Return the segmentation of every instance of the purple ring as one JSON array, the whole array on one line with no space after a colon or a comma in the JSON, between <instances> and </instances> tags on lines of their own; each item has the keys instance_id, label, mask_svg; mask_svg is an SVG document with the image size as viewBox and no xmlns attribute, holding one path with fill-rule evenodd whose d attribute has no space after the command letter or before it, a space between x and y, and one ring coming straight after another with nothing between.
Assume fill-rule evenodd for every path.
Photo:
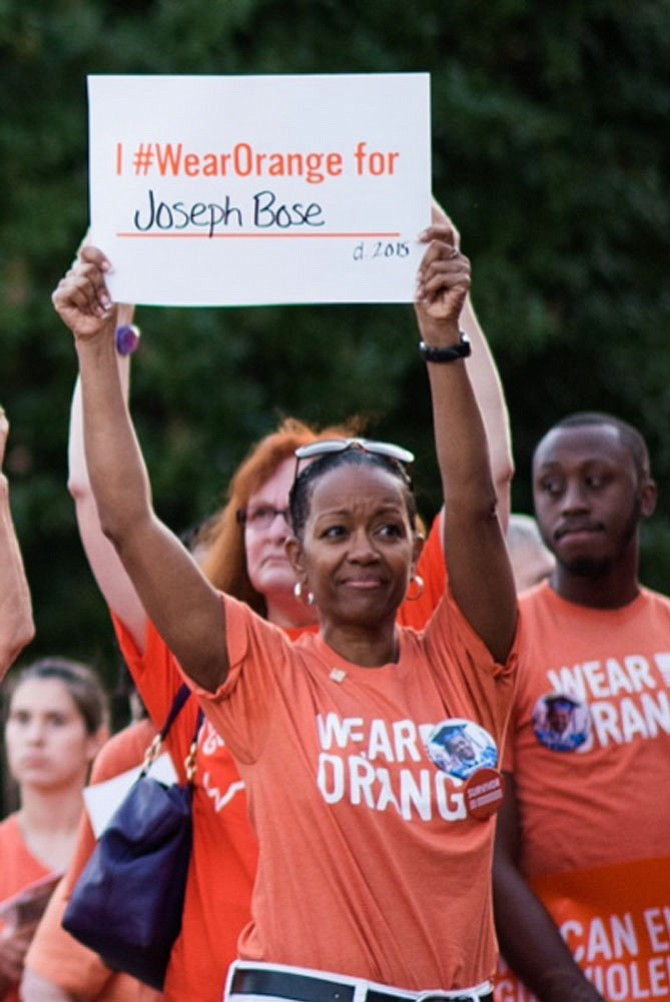
<instances>
[{"instance_id":1,"label":"purple ring","mask_svg":"<svg viewBox=\"0 0 670 1002\"><path fill-rule=\"evenodd\" d=\"M116 329L115 339L116 349L119 354L123 356L129 355L135 352L139 344L141 333L139 328L135 325L122 325Z\"/></svg>"}]
</instances>

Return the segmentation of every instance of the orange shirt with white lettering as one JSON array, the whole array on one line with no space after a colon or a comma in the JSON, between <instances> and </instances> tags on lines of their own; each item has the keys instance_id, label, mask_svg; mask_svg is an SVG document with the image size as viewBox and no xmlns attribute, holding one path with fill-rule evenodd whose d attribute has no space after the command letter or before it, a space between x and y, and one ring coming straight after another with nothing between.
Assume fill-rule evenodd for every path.
<instances>
[{"instance_id":1,"label":"orange shirt with white lettering","mask_svg":"<svg viewBox=\"0 0 670 1002\"><path fill-rule=\"evenodd\" d=\"M522 833L521 867L526 876L538 876L669 855L670 851L670 810L667 803L670 784L670 599L644 588L632 603L617 610L598 610L566 602L545 582L520 597L519 673L504 766L514 772Z\"/></svg>"},{"instance_id":2,"label":"orange shirt with white lettering","mask_svg":"<svg viewBox=\"0 0 670 1002\"><path fill-rule=\"evenodd\" d=\"M241 958L326 970L415 990L453 989L476 984L492 976L496 958L490 884L494 819L477 820L466 813L462 782L443 772L428 754L429 734L452 720L464 720L484 730L498 747L502 741L515 677L514 653L505 666L497 665L448 595L423 633L400 629L399 661L370 670L341 659L319 636L304 636L295 643L234 599L224 598L231 672L225 684L215 695L197 690L207 714L234 754L247 787L251 818L261 845L258 880L254 891L253 920L240 939Z\"/></svg>"}]
</instances>

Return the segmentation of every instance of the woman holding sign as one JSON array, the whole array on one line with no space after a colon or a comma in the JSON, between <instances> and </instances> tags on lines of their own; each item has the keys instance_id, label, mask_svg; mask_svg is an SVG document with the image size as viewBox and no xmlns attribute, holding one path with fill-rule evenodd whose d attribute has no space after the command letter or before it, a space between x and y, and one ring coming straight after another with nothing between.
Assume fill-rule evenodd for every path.
<instances>
[{"instance_id":1,"label":"woman holding sign","mask_svg":"<svg viewBox=\"0 0 670 1002\"><path fill-rule=\"evenodd\" d=\"M229 977L228 994L305 999L353 999L355 990L377 993L377 1002L435 991L457 998L488 999L496 954L491 907L490 874L495 797L479 795L497 784L496 770L483 770L471 789L433 764L425 748L432 729L460 720L499 746L507 716L514 675L515 591L503 536L497 519L484 430L467 374L468 344L459 337L458 318L469 287L469 262L455 250L450 229L436 226L426 232L416 308L434 403L437 453L445 495L444 539L451 587L423 634L396 627L396 614L410 584L421 546L414 528L414 503L401 449L340 440L304 451L291 494L292 535L286 545L303 595L316 597L321 629L294 642L243 604L216 591L153 511L146 473L119 382L114 347L116 315L105 286L105 257L90 247L54 294L54 305L75 336L82 382L87 462L103 528L115 546L147 612L196 689L208 715L233 752L246 785L261 852L251 921L240 938L240 960Z\"/></svg>"}]
</instances>

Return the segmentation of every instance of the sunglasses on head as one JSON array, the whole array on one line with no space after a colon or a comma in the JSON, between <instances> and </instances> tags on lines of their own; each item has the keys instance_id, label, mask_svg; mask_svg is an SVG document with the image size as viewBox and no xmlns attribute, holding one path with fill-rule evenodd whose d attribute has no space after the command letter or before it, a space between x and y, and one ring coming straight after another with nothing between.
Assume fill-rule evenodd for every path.
<instances>
[{"instance_id":1,"label":"sunglasses on head","mask_svg":"<svg viewBox=\"0 0 670 1002\"><path fill-rule=\"evenodd\" d=\"M344 439L329 439L313 442L295 449L296 463L295 477L298 476L300 462L326 455L344 452L355 449L374 455L379 455L396 461L405 466L413 463L415 457L412 452L396 444L359 438L348 438Z\"/></svg>"}]
</instances>

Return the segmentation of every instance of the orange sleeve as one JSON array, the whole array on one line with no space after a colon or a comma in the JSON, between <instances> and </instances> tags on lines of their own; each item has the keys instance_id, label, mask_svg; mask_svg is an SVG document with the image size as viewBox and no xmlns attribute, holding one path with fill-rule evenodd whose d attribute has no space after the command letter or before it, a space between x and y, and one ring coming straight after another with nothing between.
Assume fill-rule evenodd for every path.
<instances>
[{"instance_id":1,"label":"orange sleeve","mask_svg":"<svg viewBox=\"0 0 670 1002\"><path fill-rule=\"evenodd\" d=\"M149 715L158 729L163 727L178 691L184 683L184 679L171 652L151 622L147 623L146 640L144 652L140 652L131 635L121 620L112 613L112 620L122 654ZM198 701L190 698L180 712L177 726L173 727L166 741L166 748L171 753L175 767L183 780L184 773L183 764L196 731L199 709Z\"/></svg>"}]
</instances>

